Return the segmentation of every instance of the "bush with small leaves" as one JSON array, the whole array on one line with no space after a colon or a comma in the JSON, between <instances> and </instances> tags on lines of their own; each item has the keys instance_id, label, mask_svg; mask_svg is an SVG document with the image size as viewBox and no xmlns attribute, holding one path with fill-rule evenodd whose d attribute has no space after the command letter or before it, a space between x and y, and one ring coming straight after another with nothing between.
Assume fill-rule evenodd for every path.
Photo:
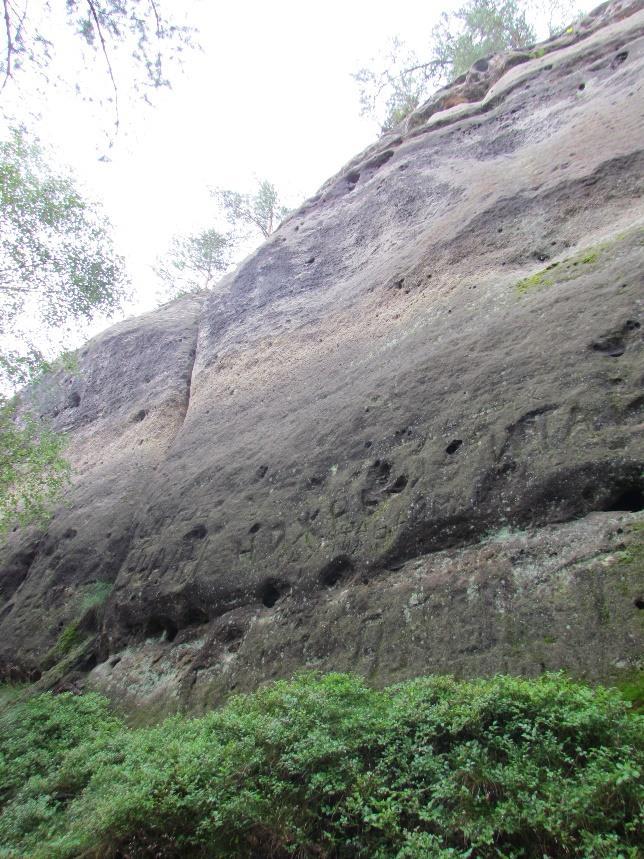
<instances>
[{"instance_id":1,"label":"bush with small leaves","mask_svg":"<svg viewBox=\"0 0 644 859\"><path fill-rule=\"evenodd\" d=\"M504 677L466 682L444 677L423 678L376 691L354 676L333 674L325 676L306 675L231 699L225 707L199 718L175 716L154 727L125 729L97 696L44 696L19 706L10 723L2 724L0 841L4 856L59 857L308 857L382 859L428 857L497 857L535 859L569 857L635 859L642 834L638 830L644 745L641 717L632 714L617 692L573 683L559 674L532 680Z\"/></svg>"}]
</instances>

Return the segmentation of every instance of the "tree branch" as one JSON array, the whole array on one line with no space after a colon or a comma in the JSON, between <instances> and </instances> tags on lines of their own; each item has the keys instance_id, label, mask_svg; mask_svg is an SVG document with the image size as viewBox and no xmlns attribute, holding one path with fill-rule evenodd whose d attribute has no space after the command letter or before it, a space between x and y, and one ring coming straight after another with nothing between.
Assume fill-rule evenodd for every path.
<instances>
[{"instance_id":1,"label":"tree branch","mask_svg":"<svg viewBox=\"0 0 644 859\"><path fill-rule=\"evenodd\" d=\"M11 21L9 9L9 4L8 0L3 0L3 8L5 28L7 41L6 64L5 76L0 91L4 90L7 83L11 76L11 62L14 49L11 31Z\"/></svg>"},{"instance_id":2,"label":"tree branch","mask_svg":"<svg viewBox=\"0 0 644 859\"><path fill-rule=\"evenodd\" d=\"M160 37L162 29L159 15L155 0L150 0L150 4L152 8L156 21L156 27L157 37Z\"/></svg>"},{"instance_id":3,"label":"tree branch","mask_svg":"<svg viewBox=\"0 0 644 859\"><path fill-rule=\"evenodd\" d=\"M120 121L118 97L118 91L107 49L105 40L100 22L93 0L86 0L91 16L94 21L100 41L114 92L115 100L115 122L116 132L118 132Z\"/></svg>"}]
</instances>

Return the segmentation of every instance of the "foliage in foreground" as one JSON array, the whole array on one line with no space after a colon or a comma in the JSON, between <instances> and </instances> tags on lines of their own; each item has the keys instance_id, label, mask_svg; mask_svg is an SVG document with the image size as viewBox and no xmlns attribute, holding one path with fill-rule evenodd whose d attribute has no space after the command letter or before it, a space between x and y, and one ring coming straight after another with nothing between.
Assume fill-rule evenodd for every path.
<instances>
[{"instance_id":1,"label":"foliage in foreground","mask_svg":"<svg viewBox=\"0 0 644 859\"><path fill-rule=\"evenodd\" d=\"M642 718L629 713L616 692L577 685L557 674L530 681L507 677L470 682L430 676L377 692L351 676L334 674L321 677L306 675L230 700L225 707L200 718L173 717L154 727L127 729L98 695L45 694L8 707L0 719L0 854L6 857L137 856L174 857L457 857L637 857L638 811L641 802Z\"/></svg>"}]
</instances>

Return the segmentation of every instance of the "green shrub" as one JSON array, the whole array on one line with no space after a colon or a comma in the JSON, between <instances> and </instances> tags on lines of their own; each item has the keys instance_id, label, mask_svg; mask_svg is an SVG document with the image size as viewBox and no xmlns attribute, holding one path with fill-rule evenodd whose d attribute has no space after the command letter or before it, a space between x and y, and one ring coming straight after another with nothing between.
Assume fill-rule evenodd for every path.
<instances>
[{"instance_id":1,"label":"green shrub","mask_svg":"<svg viewBox=\"0 0 644 859\"><path fill-rule=\"evenodd\" d=\"M378 692L352 676L333 674L322 677L306 675L231 699L225 707L199 718L173 717L154 727L126 729L97 696L41 696L30 702L4 727L2 745L0 840L6 857L126 856L131 857L364 857L370 859L425 857L552 857L636 858L641 834L637 829L641 802L642 718L630 713L617 692L575 684L558 674L530 681L507 677L468 682L438 677L422 678Z\"/></svg>"},{"instance_id":2,"label":"green shrub","mask_svg":"<svg viewBox=\"0 0 644 859\"><path fill-rule=\"evenodd\" d=\"M108 702L101 696L93 694L78 696L66 693L55 696L51 693L44 693L8 707L0 715L0 808L4 808L17 797L30 779L47 778L58 771L70 751L84 748L87 743L114 731L122 727L122 721L110 713Z\"/></svg>"}]
</instances>

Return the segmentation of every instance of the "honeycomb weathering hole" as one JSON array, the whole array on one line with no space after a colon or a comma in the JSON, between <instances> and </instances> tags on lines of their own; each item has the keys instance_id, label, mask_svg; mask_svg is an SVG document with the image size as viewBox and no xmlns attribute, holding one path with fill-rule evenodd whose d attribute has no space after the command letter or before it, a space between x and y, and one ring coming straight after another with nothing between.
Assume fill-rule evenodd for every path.
<instances>
[{"instance_id":1,"label":"honeycomb weathering hole","mask_svg":"<svg viewBox=\"0 0 644 859\"><path fill-rule=\"evenodd\" d=\"M353 571L354 565L348 556L341 555L335 558L328 563L321 571L319 577L320 583L325 587L329 588L333 587Z\"/></svg>"},{"instance_id":2,"label":"honeycomb weathering hole","mask_svg":"<svg viewBox=\"0 0 644 859\"><path fill-rule=\"evenodd\" d=\"M274 606L283 594L284 588L282 584L274 579L268 579L262 586L260 594L264 606L270 608Z\"/></svg>"},{"instance_id":3,"label":"honeycomb weathering hole","mask_svg":"<svg viewBox=\"0 0 644 859\"><path fill-rule=\"evenodd\" d=\"M202 524L198 524L186 533L184 535L183 540L191 540L204 539L208 533L206 526Z\"/></svg>"},{"instance_id":4,"label":"honeycomb weathering hole","mask_svg":"<svg viewBox=\"0 0 644 859\"><path fill-rule=\"evenodd\" d=\"M644 510L644 492L642 486L633 486L622 489L617 495L613 496L605 508L606 511L625 512L639 512Z\"/></svg>"},{"instance_id":5,"label":"honeycomb weathering hole","mask_svg":"<svg viewBox=\"0 0 644 859\"><path fill-rule=\"evenodd\" d=\"M146 638L156 638L164 636L166 641L171 642L176 637L178 630L177 626L171 618L164 616L153 616L148 619L145 630L145 634Z\"/></svg>"},{"instance_id":6,"label":"honeycomb weathering hole","mask_svg":"<svg viewBox=\"0 0 644 859\"><path fill-rule=\"evenodd\" d=\"M406 487L408 482L408 478L404 475L399 475L396 479L388 488L388 493L398 494L402 492Z\"/></svg>"},{"instance_id":7,"label":"honeycomb weathering hole","mask_svg":"<svg viewBox=\"0 0 644 859\"><path fill-rule=\"evenodd\" d=\"M461 447L463 443L461 439L456 439L451 441L446 448L446 452L449 456L453 454Z\"/></svg>"},{"instance_id":8,"label":"honeycomb weathering hole","mask_svg":"<svg viewBox=\"0 0 644 859\"><path fill-rule=\"evenodd\" d=\"M353 171L346 176L346 181L350 192L355 186L358 182L360 178L360 172L356 171Z\"/></svg>"},{"instance_id":9,"label":"honeycomb weathering hole","mask_svg":"<svg viewBox=\"0 0 644 859\"><path fill-rule=\"evenodd\" d=\"M198 626L207 623L209 619L208 613L202 609L194 606L189 608L182 619L182 627Z\"/></svg>"}]
</instances>

